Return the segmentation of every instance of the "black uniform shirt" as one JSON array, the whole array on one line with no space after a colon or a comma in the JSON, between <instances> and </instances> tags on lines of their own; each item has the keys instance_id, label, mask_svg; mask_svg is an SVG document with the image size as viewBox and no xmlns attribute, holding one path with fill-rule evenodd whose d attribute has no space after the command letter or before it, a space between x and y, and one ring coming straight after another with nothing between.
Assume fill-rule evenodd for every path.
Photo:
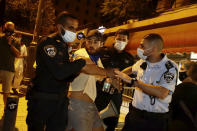
<instances>
[{"instance_id":1,"label":"black uniform shirt","mask_svg":"<svg viewBox=\"0 0 197 131\"><path fill-rule=\"evenodd\" d=\"M8 71L13 72L15 71L14 66L15 55L14 54L11 50L9 43L8 45L8 41L5 36L5 35L1 36L0 37L0 70L4 70ZM11 44L13 45L18 49L20 49L20 45L18 44L16 40Z\"/></svg>"},{"instance_id":2,"label":"black uniform shirt","mask_svg":"<svg viewBox=\"0 0 197 131\"><path fill-rule=\"evenodd\" d=\"M34 89L41 92L52 93L60 93L63 91L68 90L68 82L70 81L70 77L71 77L79 73L82 68L85 64L85 60L80 59L70 63L67 44L63 42L62 38L57 34L55 34L55 35L41 39L37 47L36 58L37 67L36 68L36 75L33 81Z\"/></svg>"},{"instance_id":3,"label":"black uniform shirt","mask_svg":"<svg viewBox=\"0 0 197 131\"><path fill-rule=\"evenodd\" d=\"M120 68L118 69L122 70L128 67L133 65L134 63L134 59L132 55L124 51L120 52L119 52L114 48L107 47L103 47L99 50L99 54L101 58L102 64L103 64L105 68Z\"/></svg>"},{"instance_id":4,"label":"black uniform shirt","mask_svg":"<svg viewBox=\"0 0 197 131\"><path fill-rule=\"evenodd\" d=\"M171 108L173 112L173 119L177 119L187 121L191 123L191 122L188 117L184 112L182 108L179 103L181 99L184 102L189 109L193 116L195 116L195 113L197 113L197 85L191 82L184 82L176 86L176 89L173 95L172 101L170 105Z\"/></svg>"}]
</instances>

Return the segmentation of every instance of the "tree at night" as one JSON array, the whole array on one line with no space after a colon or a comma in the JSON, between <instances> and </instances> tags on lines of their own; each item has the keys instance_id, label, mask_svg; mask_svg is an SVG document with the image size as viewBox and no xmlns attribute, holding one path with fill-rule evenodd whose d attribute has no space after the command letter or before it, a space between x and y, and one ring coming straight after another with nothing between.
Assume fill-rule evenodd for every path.
<instances>
[{"instance_id":1,"label":"tree at night","mask_svg":"<svg viewBox=\"0 0 197 131\"><path fill-rule=\"evenodd\" d=\"M124 22L125 22L130 19L136 19L140 20L152 17L156 15L156 12L155 12L158 0L105 0L105 1L102 5L101 13L103 14L105 22L106 21L112 23L121 24Z\"/></svg>"},{"instance_id":2,"label":"tree at night","mask_svg":"<svg viewBox=\"0 0 197 131\"><path fill-rule=\"evenodd\" d=\"M37 0L6 0L5 19L4 21L13 21L16 25L17 29L21 30L22 31L33 33L34 25L35 27L35 22L37 14L38 5L39 1ZM38 34L45 35L51 32L51 28L52 30L53 28L55 17L55 10L53 6L53 4L51 0L44 0L45 4L44 9L44 13L43 11L42 18L41 27Z\"/></svg>"}]
</instances>

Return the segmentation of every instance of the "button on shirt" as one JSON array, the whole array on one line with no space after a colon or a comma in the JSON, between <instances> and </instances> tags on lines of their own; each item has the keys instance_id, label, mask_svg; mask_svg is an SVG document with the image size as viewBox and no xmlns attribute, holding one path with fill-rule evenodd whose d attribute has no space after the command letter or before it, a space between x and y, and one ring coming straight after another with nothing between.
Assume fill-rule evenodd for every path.
<instances>
[{"instance_id":1,"label":"button on shirt","mask_svg":"<svg viewBox=\"0 0 197 131\"><path fill-rule=\"evenodd\" d=\"M177 75L177 65L166 57L165 55L162 60L159 62L155 63L151 63L145 60L140 60L133 66L132 71L137 74L137 79L142 81L145 83L154 85L158 85L163 87L171 91L172 92L174 92L176 83ZM135 91L134 95L134 99L132 103L132 105L138 109L143 110L150 112L164 113L169 111L169 108L168 108L170 101L171 103L172 95L168 95L166 98L162 99L156 98L155 96L155 103L153 104L151 104L151 99L149 95L143 92L140 88L136 88ZM165 64L169 61L172 63L173 67L168 70ZM145 70L140 67L145 61L147 64L147 66Z\"/></svg>"}]
</instances>

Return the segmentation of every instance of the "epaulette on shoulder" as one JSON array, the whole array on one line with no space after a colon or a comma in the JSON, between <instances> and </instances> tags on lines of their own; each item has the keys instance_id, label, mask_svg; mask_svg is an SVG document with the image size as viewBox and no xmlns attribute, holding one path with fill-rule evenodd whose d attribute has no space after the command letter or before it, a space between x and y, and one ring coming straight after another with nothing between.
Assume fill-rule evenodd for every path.
<instances>
[{"instance_id":1,"label":"epaulette on shoulder","mask_svg":"<svg viewBox=\"0 0 197 131\"><path fill-rule=\"evenodd\" d=\"M41 37L38 41L38 44L42 43L46 41L48 41L46 40L50 37L47 36L43 36L45 37Z\"/></svg>"},{"instance_id":2,"label":"epaulette on shoulder","mask_svg":"<svg viewBox=\"0 0 197 131\"><path fill-rule=\"evenodd\" d=\"M171 61L167 61L165 64L165 65L168 70L174 67L173 63Z\"/></svg>"},{"instance_id":3,"label":"epaulette on shoulder","mask_svg":"<svg viewBox=\"0 0 197 131\"><path fill-rule=\"evenodd\" d=\"M147 64L148 63L144 62L140 65L140 69L141 68L144 70L146 70L147 66Z\"/></svg>"}]
</instances>

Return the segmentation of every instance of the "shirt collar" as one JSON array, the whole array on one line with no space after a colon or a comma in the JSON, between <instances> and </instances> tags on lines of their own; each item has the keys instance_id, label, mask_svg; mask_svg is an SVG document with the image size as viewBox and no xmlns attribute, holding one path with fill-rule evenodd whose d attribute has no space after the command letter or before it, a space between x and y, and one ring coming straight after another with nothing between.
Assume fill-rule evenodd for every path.
<instances>
[{"instance_id":1,"label":"shirt collar","mask_svg":"<svg viewBox=\"0 0 197 131\"><path fill-rule=\"evenodd\" d=\"M67 42L64 42L64 41L61 36L57 33L55 35L56 40L58 40L63 43L65 43Z\"/></svg>"},{"instance_id":2,"label":"shirt collar","mask_svg":"<svg viewBox=\"0 0 197 131\"><path fill-rule=\"evenodd\" d=\"M162 64L166 62L167 60L167 56L166 55L162 53L161 55L164 57L161 59L161 61L154 63L148 62L150 61L145 60L149 66L157 66Z\"/></svg>"}]
</instances>

